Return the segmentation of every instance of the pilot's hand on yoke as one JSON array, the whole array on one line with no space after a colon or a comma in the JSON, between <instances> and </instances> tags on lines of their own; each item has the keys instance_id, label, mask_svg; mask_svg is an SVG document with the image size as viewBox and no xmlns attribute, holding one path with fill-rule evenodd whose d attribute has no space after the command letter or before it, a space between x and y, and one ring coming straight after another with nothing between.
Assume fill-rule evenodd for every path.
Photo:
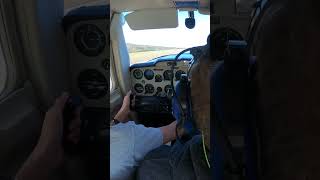
<instances>
[{"instance_id":1,"label":"pilot's hand on yoke","mask_svg":"<svg viewBox=\"0 0 320 180\"><path fill-rule=\"evenodd\" d=\"M52 152L52 156L57 156L58 165L63 159L64 151L62 143L63 138L63 111L67 100L68 100L69 96L67 93L63 93L60 97L57 98L53 106L46 113L39 142L38 144L45 147L49 148L56 151L57 153ZM67 141L77 144L80 140L80 128L81 124L80 115L80 106L73 112L74 116L69 125L68 130L68 134L66 134Z\"/></svg>"},{"instance_id":2,"label":"pilot's hand on yoke","mask_svg":"<svg viewBox=\"0 0 320 180\"><path fill-rule=\"evenodd\" d=\"M63 93L61 96L56 99L53 105L46 113L45 118L43 123L40 137L37 144L29 157L17 174L16 178L20 180L29 179L45 179L50 175L52 171L62 165L65 159L65 155L62 143L63 139L63 110L67 100L69 96L67 93ZM74 118L71 122L69 127L70 131L67 135L67 139L71 142L75 143L79 142L80 138L80 107L74 112L75 114Z\"/></svg>"},{"instance_id":3,"label":"pilot's hand on yoke","mask_svg":"<svg viewBox=\"0 0 320 180\"><path fill-rule=\"evenodd\" d=\"M123 100L122 106L114 118L116 120L122 123L124 123L128 121L129 120L129 116L128 118L130 111L130 99L131 91L129 91L126 95Z\"/></svg>"}]
</instances>

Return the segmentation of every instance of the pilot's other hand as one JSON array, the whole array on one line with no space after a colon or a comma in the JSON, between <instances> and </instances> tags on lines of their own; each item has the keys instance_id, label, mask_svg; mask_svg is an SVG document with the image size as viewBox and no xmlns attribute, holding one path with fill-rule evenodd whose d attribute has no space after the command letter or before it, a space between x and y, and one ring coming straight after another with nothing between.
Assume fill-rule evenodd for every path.
<instances>
[{"instance_id":1,"label":"pilot's other hand","mask_svg":"<svg viewBox=\"0 0 320 180\"><path fill-rule=\"evenodd\" d=\"M119 121L120 122L124 123L128 121L129 120L128 118L130 111L130 99L131 91L129 91L124 98L123 101L122 105L120 109L114 118L115 119Z\"/></svg>"},{"instance_id":2,"label":"pilot's other hand","mask_svg":"<svg viewBox=\"0 0 320 180\"><path fill-rule=\"evenodd\" d=\"M63 93L61 96L56 99L52 107L47 111L42 127L40 138L37 147L45 151L49 154L47 155L52 157L52 163L58 165L62 163L64 159L64 150L62 145L63 133L63 110L67 100L69 96L67 93ZM75 144L79 142L80 136L80 107L74 112L75 114L74 118L71 122L69 127L69 134L67 134L67 139Z\"/></svg>"},{"instance_id":3,"label":"pilot's other hand","mask_svg":"<svg viewBox=\"0 0 320 180\"><path fill-rule=\"evenodd\" d=\"M63 161L64 155L62 144L63 126L63 112L64 106L69 96L67 93L63 93L61 96L56 99L54 104L53 105L46 113L44 121L42 127L40 138L38 142L37 148L39 148L47 152L48 156L51 156L54 164L58 165L59 163Z\"/></svg>"},{"instance_id":4,"label":"pilot's other hand","mask_svg":"<svg viewBox=\"0 0 320 180\"><path fill-rule=\"evenodd\" d=\"M130 111L130 99L131 91L129 91L124 98L123 103L121 109L125 112L129 113Z\"/></svg>"},{"instance_id":5,"label":"pilot's other hand","mask_svg":"<svg viewBox=\"0 0 320 180\"><path fill-rule=\"evenodd\" d=\"M53 105L47 112L44 119L43 123L40 137L38 142L33 151L18 172L15 179L49 179L56 168L62 165L65 156L64 150L62 145L63 127L63 110L66 102L69 96L67 93L63 93L61 96L56 99ZM76 142L79 140L80 128L80 108L75 113L75 118L71 121L70 126L71 133L68 134L67 137L71 142Z\"/></svg>"}]
</instances>

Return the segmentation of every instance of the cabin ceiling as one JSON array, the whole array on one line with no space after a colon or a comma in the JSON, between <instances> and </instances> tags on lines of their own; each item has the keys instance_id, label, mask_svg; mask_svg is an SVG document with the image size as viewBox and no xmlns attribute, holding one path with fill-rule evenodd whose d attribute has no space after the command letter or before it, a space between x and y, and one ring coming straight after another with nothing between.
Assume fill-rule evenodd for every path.
<instances>
[{"instance_id":1,"label":"cabin ceiling","mask_svg":"<svg viewBox=\"0 0 320 180\"><path fill-rule=\"evenodd\" d=\"M101 5L110 4L110 0L64 0L64 8L66 9L70 9L85 5Z\"/></svg>"},{"instance_id":2,"label":"cabin ceiling","mask_svg":"<svg viewBox=\"0 0 320 180\"><path fill-rule=\"evenodd\" d=\"M112 0L111 3L111 7L113 11L118 12L123 12L139 10L146 9L150 9L169 8L174 8L174 4L173 0ZM199 0L201 9L202 8L209 8L210 4L210 0ZM191 1L195 1L193 0L178 0L181 1L187 1L185 2Z\"/></svg>"}]
</instances>

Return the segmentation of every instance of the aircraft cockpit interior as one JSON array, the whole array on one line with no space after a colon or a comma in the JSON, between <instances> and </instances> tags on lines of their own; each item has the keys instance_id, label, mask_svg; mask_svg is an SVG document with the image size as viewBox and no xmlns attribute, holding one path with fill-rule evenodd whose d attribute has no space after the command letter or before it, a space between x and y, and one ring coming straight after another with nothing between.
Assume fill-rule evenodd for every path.
<instances>
[{"instance_id":1,"label":"aircraft cockpit interior","mask_svg":"<svg viewBox=\"0 0 320 180\"><path fill-rule=\"evenodd\" d=\"M319 179L318 143L319 137L319 95L320 88L317 77L319 73L319 15L316 1L268 0L96 0L0 0L0 179L32 180L42 179L58 180L135 179L139 180L160 179L244 179L248 180L267 179L298 179Z\"/></svg>"},{"instance_id":2,"label":"aircraft cockpit interior","mask_svg":"<svg viewBox=\"0 0 320 180\"><path fill-rule=\"evenodd\" d=\"M164 1L157 5L150 2L139 3L140 5L133 6L133 2L126 1L125 3L121 2L115 2L111 9L114 14L111 23L110 34L114 36L111 37L112 50L114 61L116 73L119 79L119 71L117 66L121 66L123 78L127 79L125 83L119 83L119 89L131 90L132 95L131 102L131 108L134 113L132 118L137 122L149 127L160 127L169 124L176 119L173 117L172 106L173 88L180 80L182 75L187 75L192 64L196 61L207 46L207 39L210 33L210 27L209 4L207 1L190 3L175 1L171 4ZM177 57L178 54L188 48L193 48L183 53ZM139 20L143 17L148 17L141 21ZM111 92L111 107L113 95Z\"/></svg>"}]
</instances>

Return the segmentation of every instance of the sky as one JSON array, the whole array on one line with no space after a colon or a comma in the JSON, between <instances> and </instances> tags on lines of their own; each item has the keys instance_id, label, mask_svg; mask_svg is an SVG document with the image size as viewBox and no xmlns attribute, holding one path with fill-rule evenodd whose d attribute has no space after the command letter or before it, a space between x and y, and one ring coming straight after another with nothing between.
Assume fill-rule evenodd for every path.
<instances>
[{"instance_id":1,"label":"sky","mask_svg":"<svg viewBox=\"0 0 320 180\"><path fill-rule=\"evenodd\" d=\"M207 36L209 35L210 31L210 19L209 15L203 15L197 12L195 12L196 25L195 28L191 29L186 28L184 23L186 18L188 17L188 12L184 11L178 13L179 25L177 28L163 29L138 30L131 30L126 22L123 29L126 41L126 43L129 43L141 45L147 45L160 46L171 47L186 48L196 46L205 45L207 40Z\"/></svg>"}]
</instances>

